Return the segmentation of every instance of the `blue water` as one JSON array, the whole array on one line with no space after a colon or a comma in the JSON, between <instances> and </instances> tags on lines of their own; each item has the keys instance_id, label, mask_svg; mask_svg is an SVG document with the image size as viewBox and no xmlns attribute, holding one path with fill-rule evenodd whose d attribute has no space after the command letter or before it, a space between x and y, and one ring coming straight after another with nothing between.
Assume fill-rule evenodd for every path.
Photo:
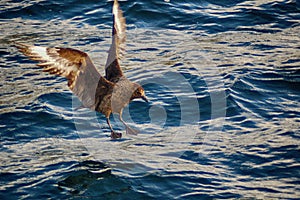
<instances>
[{"instance_id":1,"label":"blue water","mask_svg":"<svg viewBox=\"0 0 300 200\"><path fill-rule=\"evenodd\" d=\"M127 51L122 63L124 72L129 79L141 83L145 89L151 104L140 101L133 102L124 110L124 119L141 132L138 136L126 136L117 142L109 139L110 134L103 115L84 109L76 110L80 104L68 89L65 80L44 73L30 61L19 53L12 45L14 41L38 45L72 47L87 52L102 74L109 46L112 21L111 10L112 1L71 0L65 1L52 0L18 1L1 0L0 5L0 55L0 142L0 199L194 199L230 199L234 198L273 199L300 199L300 51L300 3L294 0L269 1L206 0L182 1L177 0L125 1L119 2L127 21ZM112 125L119 131L124 133L124 128L116 116L112 116Z\"/></svg>"}]
</instances>

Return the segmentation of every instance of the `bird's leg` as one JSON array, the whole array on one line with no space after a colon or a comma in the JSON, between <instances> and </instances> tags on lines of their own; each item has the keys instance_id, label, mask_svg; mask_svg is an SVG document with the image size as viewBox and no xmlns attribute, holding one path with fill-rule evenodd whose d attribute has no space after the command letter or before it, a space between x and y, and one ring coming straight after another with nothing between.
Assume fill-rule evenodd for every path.
<instances>
[{"instance_id":1,"label":"bird's leg","mask_svg":"<svg viewBox=\"0 0 300 200\"><path fill-rule=\"evenodd\" d=\"M140 132L137 130L132 128L126 124L122 118L122 113L120 113L119 118L120 121L125 125L126 129L126 133L130 135L136 135Z\"/></svg>"},{"instance_id":2,"label":"bird's leg","mask_svg":"<svg viewBox=\"0 0 300 200\"><path fill-rule=\"evenodd\" d=\"M122 133L115 132L112 127L108 116L106 119L108 125L109 125L111 132L111 138L114 139L118 139L122 137Z\"/></svg>"}]
</instances>

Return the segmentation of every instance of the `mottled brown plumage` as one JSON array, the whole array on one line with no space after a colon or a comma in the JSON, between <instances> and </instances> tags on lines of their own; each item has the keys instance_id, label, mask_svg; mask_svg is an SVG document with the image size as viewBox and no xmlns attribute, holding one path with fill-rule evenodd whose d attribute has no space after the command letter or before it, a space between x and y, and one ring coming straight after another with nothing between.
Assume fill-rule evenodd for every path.
<instances>
[{"instance_id":1,"label":"mottled brown plumage","mask_svg":"<svg viewBox=\"0 0 300 200\"><path fill-rule=\"evenodd\" d=\"M26 44L16 43L16 46L21 52L32 60L40 62L36 65L44 68L43 71L56 75L64 77L68 80L68 86L73 93L78 96L84 107L103 113L111 130L111 138L121 138L122 134L120 133L116 133L111 126L109 118L112 113L118 113L121 121L125 126L127 134L137 134L137 131L129 127L122 119L122 109L134 99L141 98L147 102L144 90L139 84L129 81L124 75L120 66L119 61L124 52L124 46L126 38L125 30L126 26L125 19L120 8L117 0L114 0L113 9L112 8L113 16L112 40L105 68L106 77L103 77L97 70L89 56L84 52L75 49L67 48L31 46Z\"/></svg>"}]
</instances>

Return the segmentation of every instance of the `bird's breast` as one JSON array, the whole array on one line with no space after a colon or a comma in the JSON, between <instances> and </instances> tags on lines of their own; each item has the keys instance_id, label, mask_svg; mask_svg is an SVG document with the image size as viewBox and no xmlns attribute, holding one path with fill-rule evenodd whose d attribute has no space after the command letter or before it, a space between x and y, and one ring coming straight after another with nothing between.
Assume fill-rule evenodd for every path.
<instances>
[{"instance_id":1,"label":"bird's breast","mask_svg":"<svg viewBox=\"0 0 300 200\"><path fill-rule=\"evenodd\" d=\"M131 82L127 79L122 79L118 82L117 82L113 89L113 90L111 98L111 102L112 112L116 113L120 113L124 107L130 103L132 95L134 91L133 83Z\"/></svg>"}]
</instances>

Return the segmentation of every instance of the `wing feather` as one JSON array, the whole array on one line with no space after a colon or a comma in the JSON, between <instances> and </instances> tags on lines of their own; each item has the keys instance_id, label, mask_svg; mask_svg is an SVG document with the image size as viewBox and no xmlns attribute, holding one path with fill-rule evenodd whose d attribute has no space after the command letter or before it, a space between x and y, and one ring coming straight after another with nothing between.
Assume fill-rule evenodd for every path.
<instances>
[{"instance_id":1,"label":"wing feather","mask_svg":"<svg viewBox=\"0 0 300 200\"><path fill-rule=\"evenodd\" d=\"M125 50L126 32L126 22L121 9L117 0L114 0L114 3L112 11L113 15L112 39L112 43L110 47L108 56L107 61L105 66L106 72L106 78L111 81L114 82L120 77L124 75L121 68L119 64L119 61L123 55Z\"/></svg>"},{"instance_id":2,"label":"wing feather","mask_svg":"<svg viewBox=\"0 0 300 200\"><path fill-rule=\"evenodd\" d=\"M90 108L94 111L96 104L96 92L98 87L102 88L103 93L111 88L113 84L100 75L98 71L95 67L90 58L87 54L81 51L75 49L67 48L53 48L36 46L32 46L24 44L17 43L16 46L23 54L27 56L32 60L40 62L36 65L42 67L43 67L43 71L48 72L55 75L61 76L67 78L69 87L72 91L81 101L84 107Z\"/></svg>"}]
</instances>

